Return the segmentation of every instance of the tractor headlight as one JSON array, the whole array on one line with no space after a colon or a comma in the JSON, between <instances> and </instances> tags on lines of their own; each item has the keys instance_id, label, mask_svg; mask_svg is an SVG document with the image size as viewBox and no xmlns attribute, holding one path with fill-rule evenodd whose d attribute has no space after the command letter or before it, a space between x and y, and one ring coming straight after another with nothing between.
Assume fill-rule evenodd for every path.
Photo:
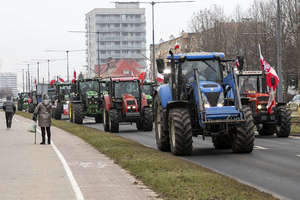
<instances>
[{"instance_id":1,"label":"tractor headlight","mask_svg":"<svg viewBox=\"0 0 300 200\"><path fill-rule=\"evenodd\" d=\"M131 107L129 106L127 106L127 109L131 109Z\"/></svg>"},{"instance_id":2,"label":"tractor headlight","mask_svg":"<svg viewBox=\"0 0 300 200\"><path fill-rule=\"evenodd\" d=\"M66 104L69 104L71 102L67 101L66 100Z\"/></svg>"},{"instance_id":3,"label":"tractor headlight","mask_svg":"<svg viewBox=\"0 0 300 200\"><path fill-rule=\"evenodd\" d=\"M211 107L210 106L209 102L205 94L201 93L203 104L204 102L204 107L207 108Z\"/></svg>"},{"instance_id":4,"label":"tractor headlight","mask_svg":"<svg viewBox=\"0 0 300 200\"><path fill-rule=\"evenodd\" d=\"M259 110L263 109L262 108L262 105L258 105L257 108Z\"/></svg>"},{"instance_id":5,"label":"tractor headlight","mask_svg":"<svg viewBox=\"0 0 300 200\"><path fill-rule=\"evenodd\" d=\"M224 102L224 94L221 92L218 99L217 106L218 107L222 107Z\"/></svg>"},{"instance_id":6,"label":"tractor headlight","mask_svg":"<svg viewBox=\"0 0 300 200\"><path fill-rule=\"evenodd\" d=\"M132 109L136 109L136 106L132 106Z\"/></svg>"}]
</instances>

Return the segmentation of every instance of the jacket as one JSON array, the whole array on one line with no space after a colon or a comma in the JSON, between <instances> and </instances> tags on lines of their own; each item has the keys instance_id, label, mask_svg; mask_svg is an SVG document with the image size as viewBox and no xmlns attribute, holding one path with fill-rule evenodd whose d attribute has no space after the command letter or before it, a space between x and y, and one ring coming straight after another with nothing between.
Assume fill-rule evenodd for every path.
<instances>
[{"instance_id":1,"label":"jacket","mask_svg":"<svg viewBox=\"0 0 300 200\"><path fill-rule=\"evenodd\" d=\"M3 109L5 112L14 113L15 113L16 109L16 108L15 104L11 101L7 101L6 102L5 101L3 105Z\"/></svg>"},{"instance_id":2,"label":"jacket","mask_svg":"<svg viewBox=\"0 0 300 200\"><path fill-rule=\"evenodd\" d=\"M52 107L50 103L50 100L43 100L42 102L38 104L34 112L34 118L35 120L37 115L38 121L38 125L41 127L50 127L51 125L51 113Z\"/></svg>"}]
</instances>

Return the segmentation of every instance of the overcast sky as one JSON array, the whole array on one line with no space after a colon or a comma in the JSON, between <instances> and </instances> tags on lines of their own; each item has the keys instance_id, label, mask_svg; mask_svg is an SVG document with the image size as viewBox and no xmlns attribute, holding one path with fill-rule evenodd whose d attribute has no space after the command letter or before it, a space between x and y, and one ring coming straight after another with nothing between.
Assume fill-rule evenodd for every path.
<instances>
[{"instance_id":1,"label":"overcast sky","mask_svg":"<svg viewBox=\"0 0 300 200\"><path fill-rule=\"evenodd\" d=\"M21 71L24 66L16 65L25 61L30 61L33 59L48 59L65 58L65 53L49 53L45 52L46 49L65 50L74 50L86 49L84 34L70 33L69 30L85 30L85 14L94 8L109 7L114 7L110 0L87 0L83 1L65 0L53 0L49 1L43 0L0 0L0 72L18 72L18 81L19 87L21 87L22 77ZM223 7L227 15L234 15L234 9L238 3L245 12L253 0L197 0L193 3L171 4L157 4L155 7L155 37L157 42L161 38L167 40L172 33L176 37L181 30L188 31L188 24L193 13L203 8L210 8L214 3ZM74 52L70 54L70 73L74 70L85 70L81 67L86 64L85 52ZM51 76L59 75L66 78L66 61L56 61L51 64ZM152 40L151 29L151 5L145 4L140 5L146 9L147 37L147 48ZM40 81L44 77L47 81L47 64L41 64L40 75ZM36 65L32 65L30 69L33 75L36 76Z\"/></svg>"}]
</instances>

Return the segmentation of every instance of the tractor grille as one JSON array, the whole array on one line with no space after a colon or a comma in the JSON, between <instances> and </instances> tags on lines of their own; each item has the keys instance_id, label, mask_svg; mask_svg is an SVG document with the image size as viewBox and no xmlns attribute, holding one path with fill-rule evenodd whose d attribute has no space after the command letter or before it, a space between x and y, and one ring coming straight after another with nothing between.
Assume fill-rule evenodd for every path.
<instances>
[{"instance_id":1,"label":"tractor grille","mask_svg":"<svg viewBox=\"0 0 300 200\"><path fill-rule=\"evenodd\" d=\"M135 105L135 101L133 100L127 100L126 103L127 101L127 105Z\"/></svg>"},{"instance_id":2,"label":"tractor grille","mask_svg":"<svg viewBox=\"0 0 300 200\"><path fill-rule=\"evenodd\" d=\"M256 100L261 101L268 101L269 100L269 96L260 96L256 98L258 99Z\"/></svg>"},{"instance_id":3,"label":"tractor grille","mask_svg":"<svg viewBox=\"0 0 300 200\"><path fill-rule=\"evenodd\" d=\"M215 88L219 86L215 84L206 84L202 86L204 87L202 88Z\"/></svg>"},{"instance_id":4,"label":"tractor grille","mask_svg":"<svg viewBox=\"0 0 300 200\"><path fill-rule=\"evenodd\" d=\"M206 95L209 102L212 107L217 106L217 103L219 96L220 93L218 92L208 92L210 93L205 93L205 95Z\"/></svg>"}]
</instances>

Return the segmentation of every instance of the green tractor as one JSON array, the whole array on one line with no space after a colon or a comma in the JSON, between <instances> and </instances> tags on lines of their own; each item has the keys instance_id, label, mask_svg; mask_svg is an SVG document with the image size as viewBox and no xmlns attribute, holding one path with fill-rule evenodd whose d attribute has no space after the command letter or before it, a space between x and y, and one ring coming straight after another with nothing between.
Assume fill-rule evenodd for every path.
<instances>
[{"instance_id":1,"label":"green tractor","mask_svg":"<svg viewBox=\"0 0 300 200\"><path fill-rule=\"evenodd\" d=\"M142 86L142 92L146 95L147 103L149 107L152 107L153 103L153 99L152 97L154 89L153 90L154 84L153 82L147 82L145 81Z\"/></svg>"},{"instance_id":2,"label":"green tractor","mask_svg":"<svg viewBox=\"0 0 300 200\"><path fill-rule=\"evenodd\" d=\"M70 94L71 84L69 83L58 83L53 86L55 91L52 113L52 117L58 120L60 120L62 116L63 113L64 115L64 107L66 104L68 105L70 101Z\"/></svg>"},{"instance_id":3,"label":"green tractor","mask_svg":"<svg viewBox=\"0 0 300 200\"><path fill-rule=\"evenodd\" d=\"M26 110L28 110L28 99L29 95L28 97L29 94L26 92L21 92L23 93L19 93L18 104L17 108L18 108L19 111Z\"/></svg>"},{"instance_id":4,"label":"green tractor","mask_svg":"<svg viewBox=\"0 0 300 200\"><path fill-rule=\"evenodd\" d=\"M96 118L95 119L96 123L102 123L103 119L102 120L103 113L101 85L101 83L100 79L78 79L73 82L71 86L70 100L69 107L69 117L71 122L74 122L78 124L82 124L85 116L92 117Z\"/></svg>"}]
</instances>

